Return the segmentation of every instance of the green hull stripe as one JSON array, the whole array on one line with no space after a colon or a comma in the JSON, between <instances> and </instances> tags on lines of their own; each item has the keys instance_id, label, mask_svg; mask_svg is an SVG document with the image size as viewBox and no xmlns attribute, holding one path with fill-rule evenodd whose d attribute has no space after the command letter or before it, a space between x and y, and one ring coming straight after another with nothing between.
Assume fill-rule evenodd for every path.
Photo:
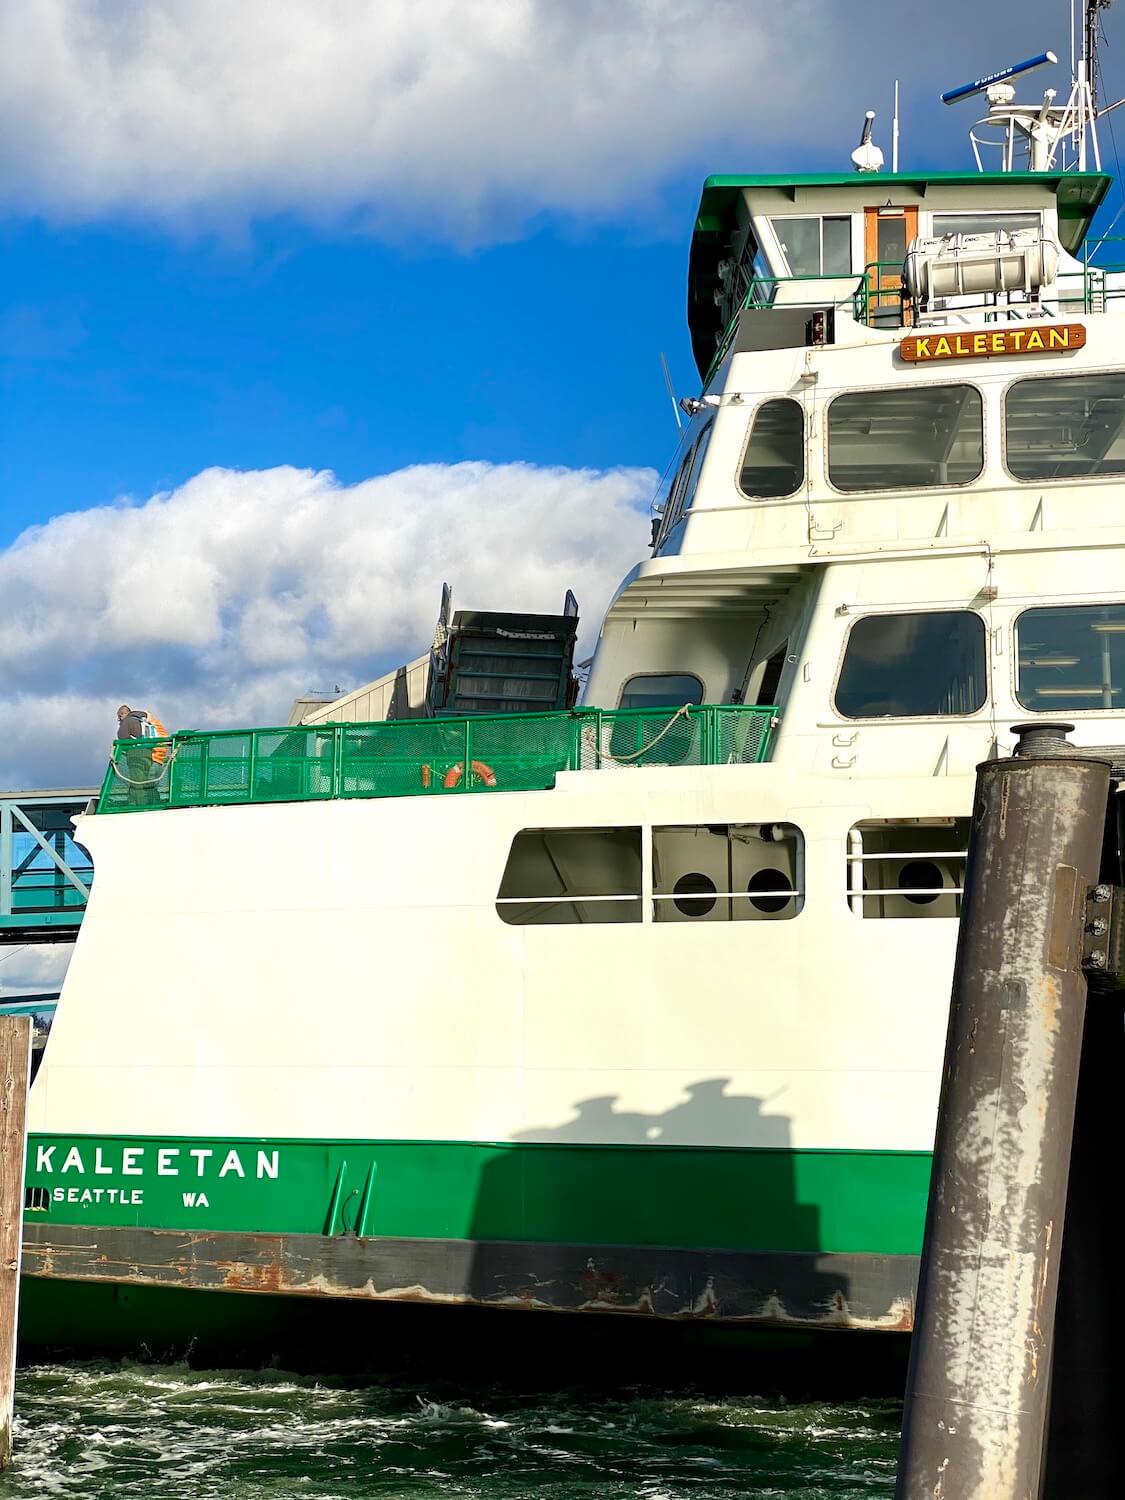
<instances>
[{"instance_id":1,"label":"green hull stripe","mask_svg":"<svg viewBox=\"0 0 1125 1500\"><path fill-rule=\"evenodd\" d=\"M37 1135L28 1141L28 1214L55 1222L293 1233L347 1232L361 1223L365 1234L403 1237L651 1245L759 1250L915 1254L920 1251L930 1172L929 1153L820 1151L686 1147L402 1141L333 1142Z\"/></svg>"}]
</instances>

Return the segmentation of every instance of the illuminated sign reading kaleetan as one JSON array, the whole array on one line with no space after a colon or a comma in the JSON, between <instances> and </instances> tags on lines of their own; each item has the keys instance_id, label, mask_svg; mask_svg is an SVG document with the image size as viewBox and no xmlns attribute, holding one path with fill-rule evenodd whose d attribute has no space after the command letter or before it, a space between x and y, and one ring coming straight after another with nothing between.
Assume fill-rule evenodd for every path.
<instances>
[{"instance_id":1,"label":"illuminated sign reading kaleetan","mask_svg":"<svg viewBox=\"0 0 1125 1500\"><path fill-rule=\"evenodd\" d=\"M1077 322L1029 327L997 328L985 331L914 335L904 338L900 345L901 358L907 362L926 362L961 358L1040 353L1059 353L1081 349L1086 344L1086 328Z\"/></svg>"}]
</instances>

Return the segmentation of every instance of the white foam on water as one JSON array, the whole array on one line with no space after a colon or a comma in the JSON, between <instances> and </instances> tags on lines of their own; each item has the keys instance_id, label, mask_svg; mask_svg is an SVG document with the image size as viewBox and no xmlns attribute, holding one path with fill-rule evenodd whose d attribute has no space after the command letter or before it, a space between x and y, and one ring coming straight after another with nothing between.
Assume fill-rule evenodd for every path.
<instances>
[{"instance_id":1,"label":"white foam on water","mask_svg":"<svg viewBox=\"0 0 1125 1500\"><path fill-rule=\"evenodd\" d=\"M704 1399L685 1393L612 1393L571 1390L532 1396L500 1388L454 1390L307 1378L288 1371L196 1371L185 1365L44 1365L20 1370L17 1383L16 1466L0 1487L3 1500L81 1496L90 1500L353 1500L622 1500L763 1500L779 1494L793 1500L874 1500L893 1493L895 1410L889 1406L790 1405L744 1398Z\"/></svg>"}]
</instances>

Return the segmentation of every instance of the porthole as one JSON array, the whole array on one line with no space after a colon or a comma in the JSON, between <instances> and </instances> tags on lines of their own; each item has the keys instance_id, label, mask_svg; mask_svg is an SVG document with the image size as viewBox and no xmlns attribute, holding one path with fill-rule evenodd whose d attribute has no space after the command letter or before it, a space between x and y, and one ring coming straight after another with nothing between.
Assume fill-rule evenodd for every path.
<instances>
[{"instance_id":1,"label":"porthole","mask_svg":"<svg viewBox=\"0 0 1125 1500\"><path fill-rule=\"evenodd\" d=\"M928 905L937 900L945 884L941 870L933 861L919 860L909 862L901 867L899 874L899 885L904 892L909 891L914 893L904 895L905 899L915 905Z\"/></svg>"},{"instance_id":2,"label":"porthole","mask_svg":"<svg viewBox=\"0 0 1125 1500\"><path fill-rule=\"evenodd\" d=\"M777 893L781 891L793 892L793 885L787 874L774 867L757 870L747 883L747 890L751 905L764 914L775 914L783 910L789 903L793 896Z\"/></svg>"},{"instance_id":3,"label":"porthole","mask_svg":"<svg viewBox=\"0 0 1125 1500\"><path fill-rule=\"evenodd\" d=\"M715 908L717 888L712 880L702 872L690 872L677 879L673 887L674 906L684 917L705 917Z\"/></svg>"}]
</instances>

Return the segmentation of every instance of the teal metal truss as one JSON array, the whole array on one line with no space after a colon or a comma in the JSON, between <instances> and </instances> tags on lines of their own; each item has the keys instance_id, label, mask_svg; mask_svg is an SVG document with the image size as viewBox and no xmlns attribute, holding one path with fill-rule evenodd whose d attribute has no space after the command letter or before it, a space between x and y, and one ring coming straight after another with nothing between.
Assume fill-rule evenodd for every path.
<instances>
[{"instance_id":1,"label":"teal metal truss","mask_svg":"<svg viewBox=\"0 0 1125 1500\"><path fill-rule=\"evenodd\" d=\"M83 917L93 876L92 861L87 851L74 840L71 818L85 809L93 791L0 793L0 944L73 941Z\"/></svg>"}]
</instances>

